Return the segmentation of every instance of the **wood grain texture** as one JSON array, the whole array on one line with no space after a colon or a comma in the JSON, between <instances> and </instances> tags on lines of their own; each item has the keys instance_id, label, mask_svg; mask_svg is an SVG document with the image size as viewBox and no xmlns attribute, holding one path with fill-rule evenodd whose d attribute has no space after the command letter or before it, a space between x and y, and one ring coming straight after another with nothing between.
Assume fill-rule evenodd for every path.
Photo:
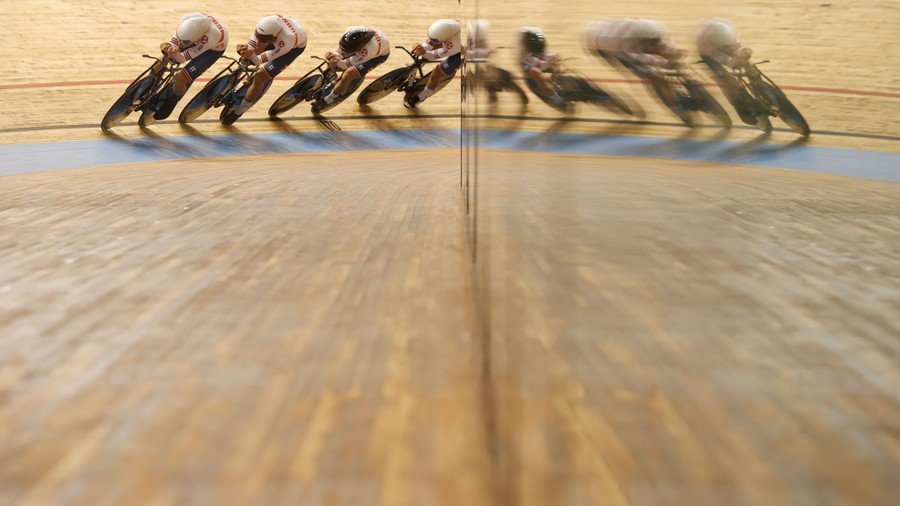
<instances>
[{"instance_id":1,"label":"wood grain texture","mask_svg":"<svg viewBox=\"0 0 900 506\"><path fill-rule=\"evenodd\" d=\"M420 160L440 152L358 153L381 170L353 167L344 154L248 157L69 171L3 178L0 212L4 232L0 247L0 504L442 504L489 504L489 474L481 412L478 346L474 334L471 280L456 169L437 165L423 173Z\"/></svg>"},{"instance_id":2,"label":"wood grain texture","mask_svg":"<svg viewBox=\"0 0 900 506\"><path fill-rule=\"evenodd\" d=\"M488 151L482 154L478 236L482 299L489 301L494 408L504 449L501 468L508 504L893 504L900 493L900 199L900 185L786 171L677 162Z\"/></svg>"}]
</instances>

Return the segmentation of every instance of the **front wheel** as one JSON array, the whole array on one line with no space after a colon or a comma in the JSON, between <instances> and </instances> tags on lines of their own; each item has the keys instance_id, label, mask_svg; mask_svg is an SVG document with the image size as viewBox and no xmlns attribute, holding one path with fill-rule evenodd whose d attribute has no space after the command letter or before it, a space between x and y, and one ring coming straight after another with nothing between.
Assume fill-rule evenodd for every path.
<instances>
[{"instance_id":1,"label":"front wheel","mask_svg":"<svg viewBox=\"0 0 900 506\"><path fill-rule=\"evenodd\" d=\"M357 98L357 102L362 105L370 104L387 96L398 89L403 82L408 78L409 72L412 68L410 66L396 69L385 74L376 79L363 90Z\"/></svg>"},{"instance_id":2,"label":"front wheel","mask_svg":"<svg viewBox=\"0 0 900 506\"><path fill-rule=\"evenodd\" d=\"M184 109L179 116L179 123L186 124L198 118L216 104L224 95L229 84L230 75L222 75L211 81L192 99Z\"/></svg>"},{"instance_id":3,"label":"front wheel","mask_svg":"<svg viewBox=\"0 0 900 506\"><path fill-rule=\"evenodd\" d=\"M270 117L275 117L289 110L298 104L312 97L315 92L322 86L325 78L321 75L314 75L301 80L297 82L289 89L280 96L270 107L268 113Z\"/></svg>"},{"instance_id":4,"label":"front wheel","mask_svg":"<svg viewBox=\"0 0 900 506\"><path fill-rule=\"evenodd\" d=\"M148 75L127 88L125 92L120 96L106 114L101 122L101 129L108 130L119 124L120 122L135 110L135 106L141 104L147 97L147 93L152 89L155 78L153 75Z\"/></svg>"},{"instance_id":5,"label":"front wheel","mask_svg":"<svg viewBox=\"0 0 900 506\"><path fill-rule=\"evenodd\" d=\"M811 132L808 123L799 111L780 89L767 83L760 83L768 87L770 94L774 97L776 104L778 117L788 125L795 132L805 137L809 136Z\"/></svg>"}]
</instances>

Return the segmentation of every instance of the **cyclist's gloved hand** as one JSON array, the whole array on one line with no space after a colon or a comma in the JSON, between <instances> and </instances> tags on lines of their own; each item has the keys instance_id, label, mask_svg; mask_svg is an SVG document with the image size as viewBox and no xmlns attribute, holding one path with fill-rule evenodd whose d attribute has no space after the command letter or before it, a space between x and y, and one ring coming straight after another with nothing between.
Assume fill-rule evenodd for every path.
<instances>
[{"instance_id":1,"label":"cyclist's gloved hand","mask_svg":"<svg viewBox=\"0 0 900 506\"><path fill-rule=\"evenodd\" d=\"M245 44L237 44L237 51L241 58L245 59L249 59L254 56L255 52L252 48Z\"/></svg>"},{"instance_id":2,"label":"cyclist's gloved hand","mask_svg":"<svg viewBox=\"0 0 900 506\"><path fill-rule=\"evenodd\" d=\"M741 59L748 60L751 58L752 54L752 49L748 47L742 47L739 51L739 55Z\"/></svg>"},{"instance_id":3,"label":"cyclist's gloved hand","mask_svg":"<svg viewBox=\"0 0 900 506\"><path fill-rule=\"evenodd\" d=\"M413 53L417 56L421 56L425 54L426 50L422 45L423 44L416 44L413 48Z\"/></svg>"},{"instance_id":4,"label":"cyclist's gloved hand","mask_svg":"<svg viewBox=\"0 0 900 506\"><path fill-rule=\"evenodd\" d=\"M326 54L326 59L333 70L344 70L349 67L341 60L337 54L331 53Z\"/></svg>"}]
</instances>

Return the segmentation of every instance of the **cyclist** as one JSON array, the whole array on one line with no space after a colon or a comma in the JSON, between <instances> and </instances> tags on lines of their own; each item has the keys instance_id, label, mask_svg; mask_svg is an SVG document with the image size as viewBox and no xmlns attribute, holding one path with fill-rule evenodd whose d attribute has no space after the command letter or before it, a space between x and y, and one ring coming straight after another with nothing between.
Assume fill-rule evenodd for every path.
<instances>
[{"instance_id":1,"label":"cyclist","mask_svg":"<svg viewBox=\"0 0 900 506\"><path fill-rule=\"evenodd\" d=\"M529 89L537 95L546 99L553 107L565 111L571 110L572 106L561 97L552 86L549 79L546 75L552 73L559 60L557 55L547 50L547 44L545 36L539 28L526 26L521 29L519 38L520 52L520 63Z\"/></svg>"},{"instance_id":2,"label":"cyclist","mask_svg":"<svg viewBox=\"0 0 900 506\"><path fill-rule=\"evenodd\" d=\"M150 104L150 109L154 111L153 118L158 121L167 118L195 80L223 55L228 43L228 30L226 26L211 15L197 12L182 17L171 39L160 44L160 49L164 55L164 59L181 63L189 62L174 76L173 85L165 88ZM163 66L162 62L156 65L154 70L158 71Z\"/></svg>"},{"instance_id":3,"label":"cyclist","mask_svg":"<svg viewBox=\"0 0 900 506\"><path fill-rule=\"evenodd\" d=\"M712 18L701 23L697 30L697 47L701 58L714 74L717 83L725 96L734 107L744 123L755 126L759 120L758 115L765 115L761 111L757 112L754 99L741 87L737 80L725 67L736 68L744 66L752 55L752 49L742 46L730 21L722 18Z\"/></svg>"},{"instance_id":4,"label":"cyclist","mask_svg":"<svg viewBox=\"0 0 900 506\"><path fill-rule=\"evenodd\" d=\"M660 23L652 20L642 19L621 18L595 24L589 27L586 34L588 49L594 54L614 65L620 64L639 77L647 80L657 96L667 104L677 104L676 94L659 70L680 68L684 53L676 48L666 35L665 27Z\"/></svg>"},{"instance_id":5,"label":"cyclist","mask_svg":"<svg viewBox=\"0 0 900 506\"><path fill-rule=\"evenodd\" d=\"M303 27L296 19L280 14L262 17L257 23L254 32L246 44L237 44L237 51L241 58L255 65L262 65L261 72L257 72L242 102L235 105L232 110L222 121L226 124L232 124L250 108L260 97L271 81L282 72L299 56L304 52L307 44L307 35Z\"/></svg>"},{"instance_id":6,"label":"cyclist","mask_svg":"<svg viewBox=\"0 0 900 506\"><path fill-rule=\"evenodd\" d=\"M312 112L316 114L326 107L356 90L363 80L367 73L381 64L388 59L390 52L390 43L384 33L377 29L363 26L352 26L347 28L340 40L338 49L334 52L327 52L325 56L334 70L346 70L327 96L317 100L312 107Z\"/></svg>"},{"instance_id":7,"label":"cyclist","mask_svg":"<svg viewBox=\"0 0 900 506\"><path fill-rule=\"evenodd\" d=\"M425 87L419 94L407 96L404 102L404 106L409 109L413 109L420 103L432 95L441 83L454 77L461 64L461 26L459 21L454 19L440 19L433 22L427 30L428 40L415 46L413 50L416 55L428 61L440 61L440 65L433 71Z\"/></svg>"}]
</instances>

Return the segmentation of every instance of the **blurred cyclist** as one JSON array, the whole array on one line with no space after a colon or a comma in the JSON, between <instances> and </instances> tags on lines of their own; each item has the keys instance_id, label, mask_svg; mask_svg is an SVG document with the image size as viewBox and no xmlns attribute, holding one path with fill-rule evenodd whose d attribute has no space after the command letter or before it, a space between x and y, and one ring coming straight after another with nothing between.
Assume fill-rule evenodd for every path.
<instances>
[{"instance_id":1,"label":"blurred cyclist","mask_svg":"<svg viewBox=\"0 0 900 506\"><path fill-rule=\"evenodd\" d=\"M545 36L539 28L533 27L523 27L520 32L519 42L520 48L520 62L528 87L537 95L544 98L551 105L560 110L566 111L571 109L571 104L567 104L552 86L546 74L552 74L559 59L556 54L547 51L547 44Z\"/></svg>"},{"instance_id":2,"label":"blurred cyclist","mask_svg":"<svg viewBox=\"0 0 900 506\"><path fill-rule=\"evenodd\" d=\"M758 121L756 110L755 101L740 85L737 80L725 67L738 68L746 65L753 52L750 48L742 46L730 21L720 18L714 18L705 21L699 25L697 32L697 46L701 58L713 73L717 82L723 93L732 104L744 123L751 125L756 125ZM766 114L760 111L760 115Z\"/></svg>"},{"instance_id":3,"label":"blurred cyclist","mask_svg":"<svg viewBox=\"0 0 900 506\"><path fill-rule=\"evenodd\" d=\"M677 103L675 92L668 84L660 70L675 69L680 68L683 55L667 37L665 27L657 21L642 19L621 18L591 25L585 34L589 51L613 64L620 64L639 77L648 81L656 94L667 104Z\"/></svg>"}]
</instances>

